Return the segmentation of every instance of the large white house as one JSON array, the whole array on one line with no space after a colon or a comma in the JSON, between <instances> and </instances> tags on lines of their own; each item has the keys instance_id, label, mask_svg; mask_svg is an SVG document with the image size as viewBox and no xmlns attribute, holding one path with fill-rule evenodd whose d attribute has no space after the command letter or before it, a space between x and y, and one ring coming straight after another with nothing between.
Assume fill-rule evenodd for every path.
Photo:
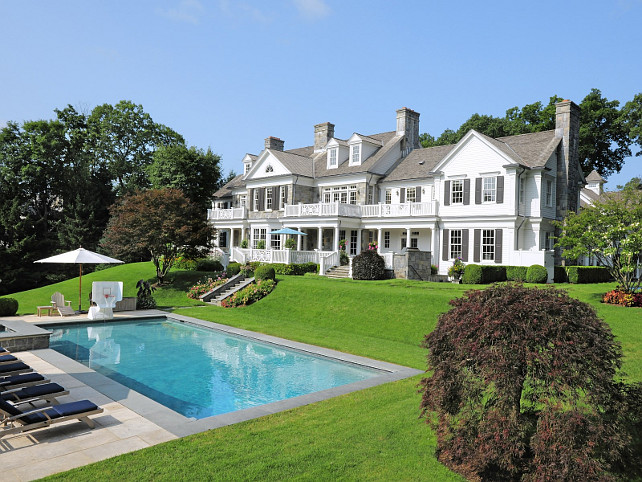
<instances>
[{"instance_id":1,"label":"large white house","mask_svg":"<svg viewBox=\"0 0 642 482\"><path fill-rule=\"evenodd\" d=\"M554 130L493 139L471 129L456 145L421 148L419 141L419 113L405 107L396 112L396 127L394 131L365 135L356 132L347 139L336 139L332 123L314 125L314 145L284 151L284 141L274 137L266 138L264 150L257 155L247 154L243 159L243 172L216 193L208 218L218 231L218 247L235 260L261 259L282 262L285 236L269 233L287 227L303 232L307 236L297 236L297 251L324 257L326 266L338 262L339 242L345 239L349 255L356 255L374 242L392 269L395 253L427 252L441 274L445 274L456 258L460 257L466 263L514 265L544 264L552 280L554 265L561 261L553 246L554 220L562 220L567 212L577 210L585 180L578 161L579 107L567 99L556 105L556 126Z\"/></svg>"}]
</instances>

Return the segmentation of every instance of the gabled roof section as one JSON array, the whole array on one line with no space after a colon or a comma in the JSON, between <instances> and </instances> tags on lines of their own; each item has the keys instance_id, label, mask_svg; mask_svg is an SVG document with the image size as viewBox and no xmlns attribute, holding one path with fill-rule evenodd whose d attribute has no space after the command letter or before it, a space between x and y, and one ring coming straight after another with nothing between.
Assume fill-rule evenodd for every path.
<instances>
[{"instance_id":1,"label":"gabled roof section","mask_svg":"<svg viewBox=\"0 0 642 482\"><path fill-rule=\"evenodd\" d=\"M233 189L244 185L243 180L243 175L239 175L227 183L214 193L213 198L220 198L231 197Z\"/></svg>"},{"instance_id":2,"label":"gabled roof section","mask_svg":"<svg viewBox=\"0 0 642 482\"><path fill-rule=\"evenodd\" d=\"M592 172L586 177L586 181L591 182L607 182L596 170L592 170Z\"/></svg>"},{"instance_id":3,"label":"gabled roof section","mask_svg":"<svg viewBox=\"0 0 642 482\"><path fill-rule=\"evenodd\" d=\"M456 146L454 145L445 145L426 148L415 149L392 169L389 174L385 177L384 181L397 181L426 178L431 177L431 172L436 165Z\"/></svg>"},{"instance_id":4,"label":"gabled roof section","mask_svg":"<svg viewBox=\"0 0 642 482\"><path fill-rule=\"evenodd\" d=\"M310 177L314 177L313 166L313 162L310 157L298 154L291 151L282 151L270 150L270 153L282 163L286 169L288 169L292 174Z\"/></svg>"},{"instance_id":5,"label":"gabled roof section","mask_svg":"<svg viewBox=\"0 0 642 482\"><path fill-rule=\"evenodd\" d=\"M520 164L532 168L545 166L548 160L555 150L561 141L561 138L556 138L553 130L539 132L498 138L494 141L504 145L514 153L513 157L518 156Z\"/></svg>"},{"instance_id":6,"label":"gabled roof section","mask_svg":"<svg viewBox=\"0 0 642 482\"><path fill-rule=\"evenodd\" d=\"M377 152L364 161L359 165L350 166L348 162L344 162L336 168L328 169L326 159L326 152L321 153L315 157L314 162L315 177L335 176L345 174L363 173L370 172L377 173L376 168L376 164L380 159L403 139L403 136L396 136L396 131L392 131L373 135L363 136L375 140L383 145Z\"/></svg>"},{"instance_id":7,"label":"gabled roof section","mask_svg":"<svg viewBox=\"0 0 642 482\"><path fill-rule=\"evenodd\" d=\"M383 142L379 139L374 136L368 136L357 133L354 133L347 142L353 142L355 138L359 138L362 141L364 141L377 146L382 146Z\"/></svg>"}]
</instances>

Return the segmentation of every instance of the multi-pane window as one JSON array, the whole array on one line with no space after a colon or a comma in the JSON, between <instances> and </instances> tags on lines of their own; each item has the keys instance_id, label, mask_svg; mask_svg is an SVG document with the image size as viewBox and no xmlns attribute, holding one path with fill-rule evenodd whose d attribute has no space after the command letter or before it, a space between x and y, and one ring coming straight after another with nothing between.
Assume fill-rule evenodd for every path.
<instances>
[{"instance_id":1,"label":"multi-pane window","mask_svg":"<svg viewBox=\"0 0 642 482\"><path fill-rule=\"evenodd\" d=\"M279 209L282 210L285 208L286 200L287 202L286 195L286 186L280 186L279 203Z\"/></svg>"},{"instance_id":2,"label":"multi-pane window","mask_svg":"<svg viewBox=\"0 0 642 482\"><path fill-rule=\"evenodd\" d=\"M373 204L374 194L374 187L370 188L368 186L367 191L367 204Z\"/></svg>"},{"instance_id":3,"label":"multi-pane window","mask_svg":"<svg viewBox=\"0 0 642 482\"><path fill-rule=\"evenodd\" d=\"M239 198L239 207L246 207L247 199L247 195L240 195Z\"/></svg>"},{"instance_id":4,"label":"multi-pane window","mask_svg":"<svg viewBox=\"0 0 642 482\"><path fill-rule=\"evenodd\" d=\"M554 240L553 233L549 232L545 232L544 247L545 250L553 250L554 248Z\"/></svg>"},{"instance_id":5,"label":"multi-pane window","mask_svg":"<svg viewBox=\"0 0 642 482\"><path fill-rule=\"evenodd\" d=\"M259 209L259 190L257 189L254 190L253 201L253 209L254 211L258 211Z\"/></svg>"},{"instance_id":6,"label":"multi-pane window","mask_svg":"<svg viewBox=\"0 0 642 482\"><path fill-rule=\"evenodd\" d=\"M352 184L349 188L349 203L352 204L357 204L357 186Z\"/></svg>"},{"instance_id":7,"label":"multi-pane window","mask_svg":"<svg viewBox=\"0 0 642 482\"><path fill-rule=\"evenodd\" d=\"M496 198L496 177L483 177L482 198L482 202L495 202Z\"/></svg>"},{"instance_id":8,"label":"multi-pane window","mask_svg":"<svg viewBox=\"0 0 642 482\"><path fill-rule=\"evenodd\" d=\"M281 235L271 235L271 248L273 249L277 249L277 250L281 249Z\"/></svg>"},{"instance_id":9,"label":"multi-pane window","mask_svg":"<svg viewBox=\"0 0 642 482\"><path fill-rule=\"evenodd\" d=\"M257 249L260 241L264 241L262 242L265 243L266 237L266 229L262 228L255 228L253 231L253 249Z\"/></svg>"},{"instance_id":10,"label":"multi-pane window","mask_svg":"<svg viewBox=\"0 0 642 482\"><path fill-rule=\"evenodd\" d=\"M357 230L351 230L350 249L349 248L350 255L356 255L357 253L357 237L358 233Z\"/></svg>"},{"instance_id":11,"label":"multi-pane window","mask_svg":"<svg viewBox=\"0 0 642 482\"><path fill-rule=\"evenodd\" d=\"M392 200L392 190L390 189L386 189L385 194L385 204L391 204Z\"/></svg>"},{"instance_id":12,"label":"multi-pane window","mask_svg":"<svg viewBox=\"0 0 642 482\"><path fill-rule=\"evenodd\" d=\"M451 183L451 204L463 204L464 184L463 180L453 180Z\"/></svg>"},{"instance_id":13,"label":"multi-pane window","mask_svg":"<svg viewBox=\"0 0 642 482\"><path fill-rule=\"evenodd\" d=\"M330 203L331 201L331 191L329 190L324 190L323 195L323 202L326 203Z\"/></svg>"},{"instance_id":14,"label":"multi-pane window","mask_svg":"<svg viewBox=\"0 0 642 482\"><path fill-rule=\"evenodd\" d=\"M411 235L410 244L410 248L418 248L418 239L419 233L418 231L416 232L412 232Z\"/></svg>"},{"instance_id":15,"label":"multi-pane window","mask_svg":"<svg viewBox=\"0 0 642 482\"><path fill-rule=\"evenodd\" d=\"M248 174L246 173L249 172L249 171L251 164L249 163L245 163L244 166L244 174Z\"/></svg>"},{"instance_id":16,"label":"multi-pane window","mask_svg":"<svg viewBox=\"0 0 642 482\"><path fill-rule=\"evenodd\" d=\"M462 230L450 230L450 258L458 258L462 256Z\"/></svg>"},{"instance_id":17,"label":"multi-pane window","mask_svg":"<svg viewBox=\"0 0 642 482\"><path fill-rule=\"evenodd\" d=\"M265 189L265 204L266 210L271 210L273 206L273 189L274 188L270 187Z\"/></svg>"},{"instance_id":18,"label":"multi-pane window","mask_svg":"<svg viewBox=\"0 0 642 482\"><path fill-rule=\"evenodd\" d=\"M405 233L403 233L401 239L401 248L402 250L407 247L407 240L405 236Z\"/></svg>"},{"instance_id":19,"label":"multi-pane window","mask_svg":"<svg viewBox=\"0 0 642 482\"><path fill-rule=\"evenodd\" d=\"M355 164L359 164L360 162L360 147L362 147L358 144L352 146L352 163Z\"/></svg>"},{"instance_id":20,"label":"multi-pane window","mask_svg":"<svg viewBox=\"0 0 642 482\"><path fill-rule=\"evenodd\" d=\"M495 260L495 230L492 229L488 230L484 229L482 232L482 260Z\"/></svg>"},{"instance_id":21,"label":"multi-pane window","mask_svg":"<svg viewBox=\"0 0 642 482\"><path fill-rule=\"evenodd\" d=\"M338 149L334 148L329 150L329 166L332 167L336 167L337 165L337 150Z\"/></svg>"},{"instance_id":22,"label":"multi-pane window","mask_svg":"<svg viewBox=\"0 0 642 482\"><path fill-rule=\"evenodd\" d=\"M388 249L389 247L390 249L390 233L389 231L385 231L384 234L384 248Z\"/></svg>"},{"instance_id":23,"label":"multi-pane window","mask_svg":"<svg viewBox=\"0 0 642 482\"><path fill-rule=\"evenodd\" d=\"M406 191L406 202L415 202L416 200L416 188L414 187L410 188L407 188Z\"/></svg>"},{"instance_id":24,"label":"multi-pane window","mask_svg":"<svg viewBox=\"0 0 642 482\"><path fill-rule=\"evenodd\" d=\"M545 202L547 207L552 207L553 203L552 198L553 200L553 181L551 180L546 180L545 187Z\"/></svg>"}]
</instances>

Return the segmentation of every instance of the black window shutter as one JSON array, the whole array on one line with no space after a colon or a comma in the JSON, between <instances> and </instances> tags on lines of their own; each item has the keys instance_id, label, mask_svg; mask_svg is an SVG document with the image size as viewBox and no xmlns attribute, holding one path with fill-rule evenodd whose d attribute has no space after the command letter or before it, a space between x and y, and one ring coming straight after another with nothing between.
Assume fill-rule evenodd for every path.
<instances>
[{"instance_id":1,"label":"black window shutter","mask_svg":"<svg viewBox=\"0 0 642 482\"><path fill-rule=\"evenodd\" d=\"M445 181L444 188L444 205L446 206L450 205L450 181Z\"/></svg>"},{"instance_id":2,"label":"black window shutter","mask_svg":"<svg viewBox=\"0 0 642 482\"><path fill-rule=\"evenodd\" d=\"M281 191L280 186L277 186L273 188L274 196L273 205L273 209L276 210L280 209L280 195Z\"/></svg>"},{"instance_id":3,"label":"black window shutter","mask_svg":"<svg viewBox=\"0 0 642 482\"><path fill-rule=\"evenodd\" d=\"M288 185L284 186L284 204L287 203L288 203Z\"/></svg>"},{"instance_id":4,"label":"black window shutter","mask_svg":"<svg viewBox=\"0 0 642 482\"><path fill-rule=\"evenodd\" d=\"M496 229L495 232L495 263L502 263L502 229Z\"/></svg>"},{"instance_id":5,"label":"black window shutter","mask_svg":"<svg viewBox=\"0 0 642 482\"><path fill-rule=\"evenodd\" d=\"M464 184L463 203L465 205L469 205L470 203L470 179L466 178L468 179L464 179Z\"/></svg>"},{"instance_id":6,"label":"black window shutter","mask_svg":"<svg viewBox=\"0 0 642 482\"><path fill-rule=\"evenodd\" d=\"M405 188L401 188L400 191L400 203L405 203L405 198L406 190Z\"/></svg>"},{"instance_id":7,"label":"black window shutter","mask_svg":"<svg viewBox=\"0 0 642 482\"><path fill-rule=\"evenodd\" d=\"M417 186L416 189L416 202L421 202L421 194L422 190L421 186Z\"/></svg>"},{"instance_id":8,"label":"black window shutter","mask_svg":"<svg viewBox=\"0 0 642 482\"><path fill-rule=\"evenodd\" d=\"M259 188L259 211L264 211L265 201L265 188Z\"/></svg>"},{"instance_id":9,"label":"black window shutter","mask_svg":"<svg viewBox=\"0 0 642 482\"><path fill-rule=\"evenodd\" d=\"M480 262L481 256L480 257L481 245L481 229L474 229L474 243L473 262L478 263L476 262Z\"/></svg>"},{"instance_id":10,"label":"black window shutter","mask_svg":"<svg viewBox=\"0 0 642 482\"><path fill-rule=\"evenodd\" d=\"M248 205L250 210L254 210L255 208L254 203L254 199L253 194L254 196L254 190L252 189L248 189L248 198L249 200Z\"/></svg>"},{"instance_id":11,"label":"black window shutter","mask_svg":"<svg viewBox=\"0 0 642 482\"><path fill-rule=\"evenodd\" d=\"M464 262L468 262L469 240L469 230L467 229L463 229L462 232L462 261Z\"/></svg>"},{"instance_id":12,"label":"black window shutter","mask_svg":"<svg viewBox=\"0 0 642 482\"><path fill-rule=\"evenodd\" d=\"M503 203L504 195L504 176L498 176L496 182L497 183L496 188L496 202L499 203Z\"/></svg>"},{"instance_id":13,"label":"black window shutter","mask_svg":"<svg viewBox=\"0 0 642 482\"><path fill-rule=\"evenodd\" d=\"M481 204L482 199L482 178L476 178L475 181L475 204Z\"/></svg>"},{"instance_id":14,"label":"black window shutter","mask_svg":"<svg viewBox=\"0 0 642 482\"><path fill-rule=\"evenodd\" d=\"M443 233L443 245L442 256L442 260L447 261L449 258L449 230L444 228Z\"/></svg>"}]
</instances>

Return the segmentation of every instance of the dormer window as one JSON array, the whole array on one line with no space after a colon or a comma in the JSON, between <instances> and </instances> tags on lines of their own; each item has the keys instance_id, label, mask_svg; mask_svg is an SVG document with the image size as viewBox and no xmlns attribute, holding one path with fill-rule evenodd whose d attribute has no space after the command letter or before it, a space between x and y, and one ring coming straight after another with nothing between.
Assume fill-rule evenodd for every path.
<instances>
[{"instance_id":1,"label":"dormer window","mask_svg":"<svg viewBox=\"0 0 642 482\"><path fill-rule=\"evenodd\" d=\"M337 158L338 150L337 148L333 148L328 151L328 166L329 168L333 168L337 167Z\"/></svg>"},{"instance_id":2,"label":"dormer window","mask_svg":"<svg viewBox=\"0 0 642 482\"><path fill-rule=\"evenodd\" d=\"M245 163L244 166L244 174L247 174L249 172L250 168L250 163Z\"/></svg>"},{"instance_id":3,"label":"dormer window","mask_svg":"<svg viewBox=\"0 0 642 482\"><path fill-rule=\"evenodd\" d=\"M351 151L351 164L355 164L356 165L360 164L360 157L361 145L357 144L352 146Z\"/></svg>"}]
</instances>

